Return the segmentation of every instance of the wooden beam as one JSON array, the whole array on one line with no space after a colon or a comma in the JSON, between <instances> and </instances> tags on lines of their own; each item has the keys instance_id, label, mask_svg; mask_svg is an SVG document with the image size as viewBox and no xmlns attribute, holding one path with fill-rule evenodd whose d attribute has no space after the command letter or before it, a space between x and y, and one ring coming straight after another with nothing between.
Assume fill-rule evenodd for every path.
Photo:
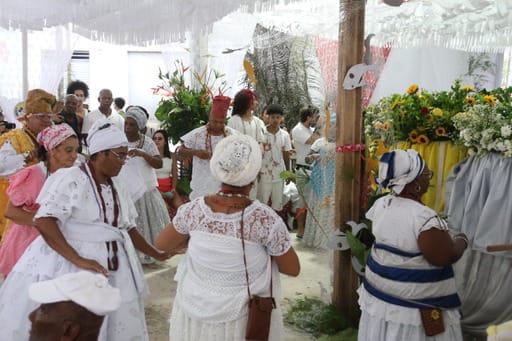
<instances>
[{"instance_id":1,"label":"wooden beam","mask_svg":"<svg viewBox=\"0 0 512 341\"><path fill-rule=\"evenodd\" d=\"M364 30L365 0L340 0L340 26L338 60L337 122L337 146L361 143L362 139L361 87L352 90L344 90L342 84L348 69L352 66L363 62ZM335 224L343 230L347 228L345 222L352 220L358 222L360 217L361 173L362 169L361 152L343 152L336 155ZM356 324L360 314L356 290L359 284L359 278L352 268L350 251L336 251L334 255L333 304Z\"/></svg>"}]
</instances>

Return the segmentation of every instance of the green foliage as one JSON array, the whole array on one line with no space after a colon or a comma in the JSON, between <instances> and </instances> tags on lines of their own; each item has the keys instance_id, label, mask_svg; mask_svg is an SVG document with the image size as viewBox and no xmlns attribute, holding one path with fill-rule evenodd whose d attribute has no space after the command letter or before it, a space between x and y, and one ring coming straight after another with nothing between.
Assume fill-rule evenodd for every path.
<instances>
[{"instance_id":1,"label":"green foliage","mask_svg":"<svg viewBox=\"0 0 512 341\"><path fill-rule=\"evenodd\" d=\"M346 329L333 335L324 335L320 337L319 337L318 341L357 341L358 332L357 329L352 328L348 328Z\"/></svg>"},{"instance_id":2,"label":"green foliage","mask_svg":"<svg viewBox=\"0 0 512 341\"><path fill-rule=\"evenodd\" d=\"M323 334L332 335L344 330L350 326L349 321L337 311L335 306L331 304L326 304L319 300L305 297L294 302L288 311L285 317L285 322L296 326L318 337Z\"/></svg>"},{"instance_id":3,"label":"green foliage","mask_svg":"<svg viewBox=\"0 0 512 341\"><path fill-rule=\"evenodd\" d=\"M193 75L195 86L188 86L186 83L186 76L189 68L184 66L180 61L176 61L176 70L171 74L168 72L164 74L160 70L159 77L163 84L153 89L155 94L161 95L162 97L155 113L156 118L161 121L162 130L165 129L173 143L177 143L182 136L190 131L207 123L214 93L213 88L218 94L222 94L226 88L226 82L220 79L224 76L215 70L206 71L201 74L194 72Z\"/></svg>"},{"instance_id":4,"label":"green foliage","mask_svg":"<svg viewBox=\"0 0 512 341\"><path fill-rule=\"evenodd\" d=\"M280 178L283 180L289 180L295 183L296 181L296 174L292 171L282 171L280 174Z\"/></svg>"},{"instance_id":5,"label":"green foliage","mask_svg":"<svg viewBox=\"0 0 512 341\"><path fill-rule=\"evenodd\" d=\"M371 249L367 249L365 245L356 237L349 230L345 231L345 232L347 240L350 246L350 250L352 255L357 258L360 264L365 265L369 254L370 254Z\"/></svg>"}]
</instances>

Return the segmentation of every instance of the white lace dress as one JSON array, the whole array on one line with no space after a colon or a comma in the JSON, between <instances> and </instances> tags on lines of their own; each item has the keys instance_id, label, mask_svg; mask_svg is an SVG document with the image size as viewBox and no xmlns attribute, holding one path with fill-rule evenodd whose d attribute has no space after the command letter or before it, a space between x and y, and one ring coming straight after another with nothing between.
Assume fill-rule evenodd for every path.
<instances>
[{"instance_id":1,"label":"white lace dress","mask_svg":"<svg viewBox=\"0 0 512 341\"><path fill-rule=\"evenodd\" d=\"M175 279L178 285L170 322L170 340L176 341L185 340L204 340L212 341L245 340L248 306L248 297L242 249L240 224L241 212L231 214L215 213L205 203L202 196L179 208L173 222L177 232L190 235L188 250L185 257L179 265ZM272 275L272 292L278 307L273 310L269 340L284 340L282 313L279 305L280 297L280 277L277 266L270 256L278 256L287 252L291 246L290 236L281 218L268 207L255 200L244 212L244 236L251 294L266 296L270 296L270 280Z\"/></svg>"},{"instance_id":2,"label":"white lace dress","mask_svg":"<svg viewBox=\"0 0 512 341\"><path fill-rule=\"evenodd\" d=\"M118 245L118 253L119 267L117 271L109 271L109 283L121 290L122 302L118 310L107 315L103 324L99 340L104 341L148 340L144 311L143 298L147 292L142 269L126 230L134 226L135 216L135 209L130 199L123 192L121 186L114 184L118 193L119 209L119 228L103 223L103 212L98 200L99 197L94 185L83 171L76 167L61 169L47 179L37 200L40 207L36 217L56 217L61 231L68 242L82 257L94 259L107 268L108 253L105 241L116 241ZM55 278L65 274L81 270L54 251L40 235L32 242L0 288L0 340L24 341L29 339L30 322L27 315L39 305L28 298L28 288L31 283ZM111 186L102 186L102 195L105 200L107 220L111 222L114 217L114 203Z\"/></svg>"}]
</instances>

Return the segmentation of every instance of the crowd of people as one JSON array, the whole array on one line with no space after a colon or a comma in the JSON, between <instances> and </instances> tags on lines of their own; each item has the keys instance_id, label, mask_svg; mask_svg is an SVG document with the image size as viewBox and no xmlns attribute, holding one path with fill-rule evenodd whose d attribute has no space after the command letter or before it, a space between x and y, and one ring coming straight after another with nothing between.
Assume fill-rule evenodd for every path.
<instances>
[{"instance_id":1,"label":"crowd of people","mask_svg":"<svg viewBox=\"0 0 512 341\"><path fill-rule=\"evenodd\" d=\"M60 110L55 110L56 97L37 88L28 92L20 118L23 126L0 135L0 209L2 237L0 260L0 340L42 340L42 335L73 335L67 339L130 340L149 340L143 305L147 290L142 268L184 253L175 278L178 284L170 321L170 340L251 340L254 320L269 341L285 339L280 301L280 273L297 277L301 265L292 245L291 224L282 213L290 202L296 218L297 241L314 248L325 248L327 239L334 229L335 138L336 114L320 113L317 107L305 106L298 114L299 121L290 133L283 127L284 109L276 103L266 106L259 118L255 113L259 101L253 90L243 89L232 99L223 95L214 97L207 124L184 134L175 152L170 152L168 135L163 129L152 133L146 128L150 114L140 105L125 106L124 98L114 98L109 88L100 90L97 109L89 112L84 102L90 95L86 84L78 80L69 85ZM397 150L382 155L377 182L391 193L377 200L366 215L372 222L375 239L358 296L362 312L359 340L429 340L462 340L458 299L452 267L468 246L466 235L449 235L446 221L420 202L433 174L418 152ZM178 162L184 158L192 159L191 193L185 197L178 189ZM280 175L285 171L295 171L296 181L291 183ZM51 323L43 323L43 308L52 313Z\"/></svg>"}]
</instances>

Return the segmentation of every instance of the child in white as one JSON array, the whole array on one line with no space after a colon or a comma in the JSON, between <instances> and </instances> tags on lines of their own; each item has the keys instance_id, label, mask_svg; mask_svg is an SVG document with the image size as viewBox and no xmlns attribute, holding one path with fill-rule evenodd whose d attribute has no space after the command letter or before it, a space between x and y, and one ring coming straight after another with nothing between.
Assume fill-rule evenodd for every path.
<instances>
[{"instance_id":1,"label":"child in white","mask_svg":"<svg viewBox=\"0 0 512 341\"><path fill-rule=\"evenodd\" d=\"M281 211L283 204L283 194L284 180L280 178L280 172L290 169L289 154L291 147L291 142L289 134L280 127L284 114L283 109L278 105L273 104L267 107L267 113L269 117L269 124L263 138L263 143L264 151L258 187L258 200L264 204L268 204L270 198L272 202L272 208L276 211Z\"/></svg>"}]
</instances>

